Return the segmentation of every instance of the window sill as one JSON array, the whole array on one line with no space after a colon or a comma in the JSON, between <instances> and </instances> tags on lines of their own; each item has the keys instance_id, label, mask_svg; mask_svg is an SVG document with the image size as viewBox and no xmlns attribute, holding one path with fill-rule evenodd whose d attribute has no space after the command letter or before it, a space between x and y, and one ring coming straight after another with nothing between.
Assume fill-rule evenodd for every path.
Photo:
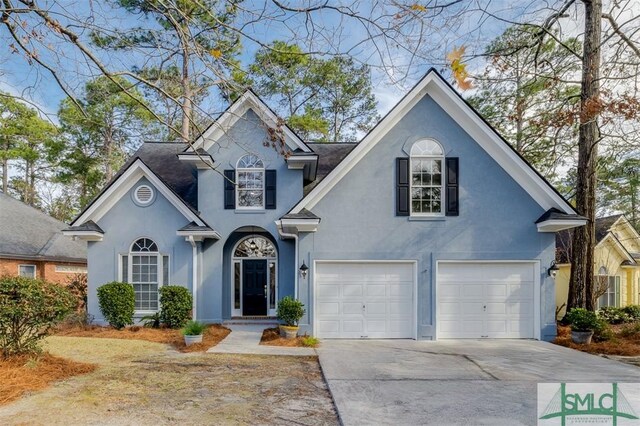
<instances>
[{"instance_id":1,"label":"window sill","mask_svg":"<svg viewBox=\"0 0 640 426\"><path fill-rule=\"evenodd\" d=\"M236 209L233 211L237 214L262 214L266 213L266 210L264 209L254 209L256 210L250 209Z\"/></svg>"},{"instance_id":2,"label":"window sill","mask_svg":"<svg viewBox=\"0 0 640 426\"><path fill-rule=\"evenodd\" d=\"M445 221L447 217L443 216L409 216L408 219L410 221Z\"/></svg>"}]
</instances>

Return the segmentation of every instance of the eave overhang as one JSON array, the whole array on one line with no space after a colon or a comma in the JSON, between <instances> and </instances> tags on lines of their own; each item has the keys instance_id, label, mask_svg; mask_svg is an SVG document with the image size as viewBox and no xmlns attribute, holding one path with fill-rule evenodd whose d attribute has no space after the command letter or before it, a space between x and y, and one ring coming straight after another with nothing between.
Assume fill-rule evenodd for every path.
<instances>
[{"instance_id":1,"label":"eave overhang","mask_svg":"<svg viewBox=\"0 0 640 426\"><path fill-rule=\"evenodd\" d=\"M74 230L70 228L62 231L63 235L70 237L74 240L91 241L103 241L103 233L97 231L79 230Z\"/></svg>"},{"instance_id":2,"label":"eave overhang","mask_svg":"<svg viewBox=\"0 0 640 426\"><path fill-rule=\"evenodd\" d=\"M583 226L587 223L587 219L549 219L536 224L538 232L558 232L563 230L570 229Z\"/></svg>"},{"instance_id":3,"label":"eave overhang","mask_svg":"<svg viewBox=\"0 0 640 426\"><path fill-rule=\"evenodd\" d=\"M306 153L301 155L291 155L286 158L286 162L289 169L294 170L303 170L303 176L305 181L312 181L316 179L317 174L318 158L318 154L310 154Z\"/></svg>"},{"instance_id":4,"label":"eave overhang","mask_svg":"<svg viewBox=\"0 0 640 426\"><path fill-rule=\"evenodd\" d=\"M211 155L197 152L187 152L183 153L177 154L178 160L194 164L197 169L206 169L214 167L214 161Z\"/></svg>"},{"instance_id":5,"label":"eave overhang","mask_svg":"<svg viewBox=\"0 0 640 426\"><path fill-rule=\"evenodd\" d=\"M314 219L287 219L283 218L275 222L277 227L280 232L290 233L292 232L296 233L305 232L305 233L312 232L316 232L320 222L320 218Z\"/></svg>"}]
</instances>

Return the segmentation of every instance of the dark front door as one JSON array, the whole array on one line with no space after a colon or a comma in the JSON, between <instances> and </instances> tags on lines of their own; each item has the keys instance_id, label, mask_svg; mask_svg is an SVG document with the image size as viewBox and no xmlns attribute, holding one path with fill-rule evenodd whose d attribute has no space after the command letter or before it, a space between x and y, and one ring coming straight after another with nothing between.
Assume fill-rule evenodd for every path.
<instances>
[{"instance_id":1,"label":"dark front door","mask_svg":"<svg viewBox=\"0 0 640 426\"><path fill-rule=\"evenodd\" d=\"M267 315L267 300L266 296L267 280L267 260L248 260L246 259L242 261L243 267L243 315L248 316Z\"/></svg>"}]
</instances>

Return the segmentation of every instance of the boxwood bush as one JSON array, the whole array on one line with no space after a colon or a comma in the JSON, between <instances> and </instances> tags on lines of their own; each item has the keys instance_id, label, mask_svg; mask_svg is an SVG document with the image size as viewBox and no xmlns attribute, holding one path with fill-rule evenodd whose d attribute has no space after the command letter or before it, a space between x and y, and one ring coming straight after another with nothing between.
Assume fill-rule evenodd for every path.
<instances>
[{"instance_id":1,"label":"boxwood bush","mask_svg":"<svg viewBox=\"0 0 640 426\"><path fill-rule=\"evenodd\" d=\"M569 324L573 331L591 331L598 332L604 328L603 320L598 317L595 312L581 308L572 308L566 316L565 319Z\"/></svg>"},{"instance_id":2,"label":"boxwood bush","mask_svg":"<svg viewBox=\"0 0 640 426\"><path fill-rule=\"evenodd\" d=\"M304 304L298 300L296 300L286 295L278 304L277 311L277 318L282 321L283 321L286 326L297 326L299 321L305 314Z\"/></svg>"},{"instance_id":3,"label":"boxwood bush","mask_svg":"<svg viewBox=\"0 0 640 426\"><path fill-rule=\"evenodd\" d=\"M168 285L160 288L160 321L169 327L174 328L180 328L184 326L191 317L191 313L193 300L191 295L187 288L176 285Z\"/></svg>"},{"instance_id":4,"label":"boxwood bush","mask_svg":"<svg viewBox=\"0 0 640 426\"><path fill-rule=\"evenodd\" d=\"M117 282L112 282L103 285L97 289L98 298L100 309L104 317L113 328L121 329L127 325L133 324L133 319L135 308L135 293L132 285L127 283Z\"/></svg>"},{"instance_id":5,"label":"boxwood bush","mask_svg":"<svg viewBox=\"0 0 640 426\"><path fill-rule=\"evenodd\" d=\"M0 349L4 357L12 355L39 352L38 342L47 335L51 327L56 323L63 320L75 307L75 299L69 291L61 286L41 280L23 277L1 276L0 281Z\"/></svg>"}]
</instances>

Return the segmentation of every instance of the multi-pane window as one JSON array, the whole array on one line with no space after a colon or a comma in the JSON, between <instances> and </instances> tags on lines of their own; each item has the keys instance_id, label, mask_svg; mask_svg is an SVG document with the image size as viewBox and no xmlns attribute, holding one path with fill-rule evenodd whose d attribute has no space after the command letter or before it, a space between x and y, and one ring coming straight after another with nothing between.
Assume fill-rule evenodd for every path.
<instances>
[{"instance_id":1,"label":"multi-pane window","mask_svg":"<svg viewBox=\"0 0 640 426\"><path fill-rule=\"evenodd\" d=\"M264 208L265 174L264 163L260 158L253 154L247 154L238 161L236 168L236 201L236 208L245 209L260 209Z\"/></svg>"},{"instance_id":2,"label":"multi-pane window","mask_svg":"<svg viewBox=\"0 0 640 426\"><path fill-rule=\"evenodd\" d=\"M156 244L153 240L146 238L140 238L133 243L129 255L122 255L122 281L131 283L134 288L135 296L135 310L144 312L147 311L157 311L159 308L159 286L169 281L169 257L160 255Z\"/></svg>"},{"instance_id":3,"label":"multi-pane window","mask_svg":"<svg viewBox=\"0 0 640 426\"><path fill-rule=\"evenodd\" d=\"M23 277L34 278L36 278L36 266L34 265L19 265L19 275Z\"/></svg>"},{"instance_id":4,"label":"multi-pane window","mask_svg":"<svg viewBox=\"0 0 640 426\"><path fill-rule=\"evenodd\" d=\"M436 142L432 140L422 140L417 142L412 146L410 154L411 158L411 215L441 215L443 212L443 166L444 154L441 146Z\"/></svg>"},{"instance_id":5,"label":"multi-pane window","mask_svg":"<svg viewBox=\"0 0 640 426\"><path fill-rule=\"evenodd\" d=\"M621 276L616 276L598 275L595 277L596 285L601 288L606 287L605 293L601 295L598 300L598 307L621 307L621 293L620 289L621 281Z\"/></svg>"}]
</instances>

